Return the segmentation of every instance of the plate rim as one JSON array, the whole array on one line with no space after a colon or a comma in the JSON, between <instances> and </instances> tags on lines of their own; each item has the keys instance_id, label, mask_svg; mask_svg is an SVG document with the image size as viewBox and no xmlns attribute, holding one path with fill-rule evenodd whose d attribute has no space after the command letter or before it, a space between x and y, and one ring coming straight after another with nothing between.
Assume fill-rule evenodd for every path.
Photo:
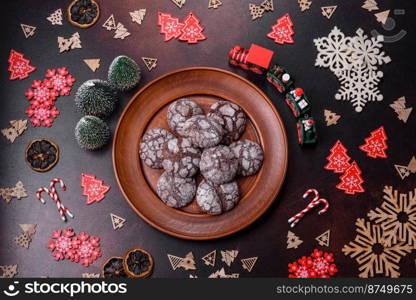
<instances>
[{"instance_id":1,"label":"plate rim","mask_svg":"<svg viewBox=\"0 0 416 300\"><path fill-rule=\"evenodd\" d=\"M113 171L119 188L125 200L134 211L148 224L154 228L168 235L187 240L212 240L222 238L236 233L246 228L251 225L263 215L275 201L284 184L286 178L288 163L288 143L286 129L278 111L266 93L253 83L247 79L233 72L215 67L201 66L195 66L176 69L157 77L150 81L141 88L132 96L120 115L114 132L112 144L112 157ZM208 236L191 236L171 231L152 221L139 211L133 204L127 196L121 184L115 162L116 156L115 151L115 147L118 136L118 132L122 121L125 115L139 94L143 92L156 82L178 73L197 70L208 71L213 71L227 74L241 80L250 86L264 98L279 122L282 129L282 131L285 153L283 171L281 182L272 194L276 194L273 199L265 206L263 211L244 224L231 230L219 234Z\"/></svg>"}]
</instances>

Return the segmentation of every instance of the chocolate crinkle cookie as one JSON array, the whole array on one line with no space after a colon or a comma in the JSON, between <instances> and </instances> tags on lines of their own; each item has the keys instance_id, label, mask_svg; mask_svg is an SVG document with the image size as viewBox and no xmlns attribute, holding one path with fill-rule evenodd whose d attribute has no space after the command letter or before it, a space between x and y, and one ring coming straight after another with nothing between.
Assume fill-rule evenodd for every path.
<instances>
[{"instance_id":1,"label":"chocolate crinkle cookie","mask_svg":"<svg viewBox=\"0 0 416 300\"><path fill-rule=\"evenodd\" d=\"M203 148L207 148L212 147L218 145L221 141L224 134L224 131L220 123L214 119L208 117L204 115L198 115L191 118L186 121L183 127L183 131L186 137L190 139L192 143L195 147Z\"/></svg>"},{"instance_id":2,"label":"chocolate crinkle cookie","mask_svg":"<svg viewBox=\"0 0 416 300\"><path fill-rule=\"evenodd\" d=\"M230 210L237 204L240 198L239 189L238 185L236 181L219 185L216 185L204 179L199 185L197 190L196 199L197 203L203 211L209 214L214 215L218 215Z\"/></svg>"},{"instance_id":3,"label":"chocolate crinkle cookie","mask_svg":"<svg viewBox=\"0 0 416 300\"><path fill-rule=\"evenodd\" d=\"M235 156L238 160L238 175L244 176L248 176L253 175L258 172L263 162L264 156L263 150L260 145L252 141L248 140L242 140L234 143L230 145L230 149L231 148Z\"/></svg>"},{"instance_id":4,"label":"chocolate crinkle cookie","mask_svg":"<svg viewBox=\"0 0 416 300\"><path fill-rule=\"evenodd\" d=\"M195 195L196 191L196 183L194 178L187 178L175 177L171 174L167 172L164 172L159 179L157 185L156 191L161 200L167 205L176 208L184 207L192 201Z\"/></svg>"},{"instance_id":5,"label":"chocolate crinkle cookie","mask_svg":"<svg viewBox=\"0 0 416 300\"><path fill-rule=\"evenodd\" d=\"M246 115L244 111L237 105L231 102L227 101L218 101L212 105L209 112L207 116L214 119L219 122L222 126L225 132L224 136L221 142L223 144L229 145L233 142L238 140L244 132L246 127Z\"/></svg>"},{"instance_id":6,"label":"chocolate crinkle cookie","mask_svg":"<svg viewBox=\"0 0 416 300\"><path fill-rule=\"evenodd\" d=\"M237 173L238 165L238 161L230 147L223 145L218 146L214 147L204 150L201 156L200 167L201 172L205 179L214 183L215 184L221 184L232 181L235 177Z\"/></svg>"},{"instance_id":7,"label":"chocolate crinkle cookie","mask_svg":"<svg viewBox=\"0 0 416 300\"><path fill-rule=\"evenodd\" d=\"M184 123L190 118L196 115L202 115L203 111L199 105L195 102L191 100L186 98L181 99L177 100L169 106L167 116L167 120L168 124L172 130L182 136L185 136L183 129Z\"/></svg>"},{"instance_id":8,"label":"chocolate crinkle cookie","mask_svg":"<svg viewBox=\"0 0 416 300\"><path fill-rule=\"evenodd\" d=\"M170 140L175 139L175 136L166 130L161 128L157 128L148 131L143 137L140 146L140 157L146 165L152 168L162 168L163 154L163 149L165 144Z\"/></svg>"},{"instance_id":9,"label":"chocolate crinkle cookie","mask_svg":"<svg viewBox=\"0 0 416 300\"><path fill-rule=\"evenodd\" d=\"M193 147L191 141L186 138L176 138L170 140L164 145L163 154L163 158L162 165L166 172L168 172L175 176L184 177L191 177L198 173L201 154L201 151L197 148Z\"/></svg>"}]
</instances>

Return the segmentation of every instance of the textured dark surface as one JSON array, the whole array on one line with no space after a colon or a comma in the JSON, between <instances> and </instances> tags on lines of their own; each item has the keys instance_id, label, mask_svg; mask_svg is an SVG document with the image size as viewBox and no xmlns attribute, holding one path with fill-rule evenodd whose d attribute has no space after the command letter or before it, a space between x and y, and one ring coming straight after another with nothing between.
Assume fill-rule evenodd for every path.
<instances>
[{"instance_id":1,"label":"textured dark surface","mask_svg":"<svg viewBox=\"0 0 416 300\"><path fill-rule=\"evenodd\" d=\"M0 47L1 108L0 115L0 128L8 127L8 120L25 118L24 111L28 103L23 94L34 79L42 79L47 68L66 66L77 80L70 96L58 97L56 104L61 113L51 128L35 128L31 127L12 144L0 136L0 187L13 186L19 180L23 181L30 197L6 203L2 200L0 204L0 264L18 264L19 277L77 277L86 272L99 272L107 257L123 255L130 248L141 247L151 252L155 259L154 277L187 277L190 273L202 277L225 265L221 262L219 252L215 269L204 265L199 258L214 249L239 249L238 259L255 256L260 257L251 274L242 269L239 260L225 270L245 276L287 276L287 264L304 255L309 255L317 245L315 237L331 228L330 247L325 249L334 252L339 272L336 276L358 276L357 262L341 253L341 247L355 237L354 221L381 203L383 186L392 185L404 193L415 187L415 174L402 181L394 169L394 164L406 164L415 153L415 111L405 125L388 105L401 96L406 96L408 105L415 107L415 70L414 45L415 28L411 15L415 7L412 1L380 1L380 10L400 8L407 10L405 16L395 16L396 28L390 32L384 31L371 13L361 8L362 1L314 1L310 10L301 13L296 0L275 0L275 10L252 22L248 9L248 1L227 0L216 10L208 9L208 0L188 1L181 10L170 1L101 1L101 15L97 24L85 30L74 27L64 20L64 26L52 25L45 18L57 8L65 8L69 1L40 1L8 1L3 3L1 16L2 32ZM166 72L188 66L211 66L231 70L253 81L269 95L285 122L289 143L289 167L285 184L275 203L264 216L247 229L224 239L204 242L195 242L176 239L154 229L141 220L127 204L119 190L113 172L110 146L98 152L87 152L80 149L74 139L74 126L81 116L75 109L73 100L76 88L86 80L94 78L106 79L106 71L113 58L121 53L133 57L143 68L143 78L140 86ZM380 88L385 100L381 102L368 104L361 114L356 114L349 103L336 102L333 98L339 84L330 70L314 68L316 52L312 39L326 36L335 24L347 35L352 35L359 26L368 34L373 29L391 36L402 29L408 34L398 42L385 44L384 50L392 59L391 63L379 68L385 73ZM278 61L287 68L312 101L314 115L318 122L319 142L315 148L303 149L298 146L294 118L282 98L265 79L229 66L227 62L228 49L237 44L248 47L253 42L273 50ZM55 262L45 246L52 230L72 226L77 233L83 231L101 237L103 256L88 268L68 261ZM365 193L350 197L335 189L339 177L323 169L329 148L340 138L363 171ZM165 43L157 25L157 11L167 12L182 18L192 10L200 19L208 39L192 46L175 40ZM293 230L305 242L296 249L286 250L287 219L307 204L301 197L307 188L316 188L331 202L331 209L324 215L318 217L316 211L302 220ZM24 162L24 150L29 140L40 137L52 138L59 144L61 151L60 162L48 173L35 173ZM65 225L59 218L54 204L48 198L45 206L35 199L35 189L48 185L51 177L61 177L67 185L67 192L59 191L63 202L76 216ZM372 160L357 148L369 132L383 124L389 137L388 159ZM112 187L102 202L86 206L80 185L80 172L94 173ZM286 12L290 13L295 26L295 44L279 46L265 36L276 19ZM7 60L11 48L23 53L37 69L27 80L8 81ZM180 270L172 271L166 253L184 257L190 250L196 258L198 270L190 272ZM36 223L39 227L28 250L12 243L13 237L21 233L19 223ZM124 40L112 39L114 32L107 31L101 26L111 13L130 30L131 35ZM67 38L79 31L83 47L59 54L56 41L58 35ZM414 251L402 259L400 264L402 276L416 276L415 255ZM133 92L123 95L109 123L113 132L120 114ZM329 109L342 115L338 125L325 127L323 109ZM128 12L146 7L147 12L142 26L132 22ZM128 219L124 227L116 232L111 228L110 212ZM158 57L158 67L149 73L141 61L141 56ZM329 21L321 15L319 6L335 4L339 6ZM36 35L25 40L19 23L37 26ZM82 61L88 58L101 58L101 66L94 74Z\"/></svg>"}]
</instances>

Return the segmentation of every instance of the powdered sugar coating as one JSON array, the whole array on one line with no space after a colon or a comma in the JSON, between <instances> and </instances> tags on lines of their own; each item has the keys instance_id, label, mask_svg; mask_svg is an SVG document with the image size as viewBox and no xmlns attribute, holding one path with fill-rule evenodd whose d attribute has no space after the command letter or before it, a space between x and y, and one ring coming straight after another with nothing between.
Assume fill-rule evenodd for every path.
<instances>
[{"instance_id":1,"label":"powdered sugar coating","mask_svg":"<svg viewBox=\"0 0 416 300\"><path fill-rule=\"evenodd\" d=\"M167 121L171 129L175 132L182 136L186 136L183 130L184 123L190 118L196 115L202 115L203 111L199 105L195 102L186 98L182 98L177 100L169 106L167 116Z\"/></svg>"},{"instance_id":2,"label":"powdered sugar coating","mask_svg":"<svg viewBox=\"0 0 416 300\"><path fill-rule=\"evenodd\" d=\"M166 130L162 128L157 128L148 131L143 137L140 146L140 157L144 163L148 166L152 168L162 168L163 154L163 150L164 144L170 140L176 138L171 133Z\"/></svg>"},{"instance_id":3,"label":"powdered sugar coating","mask_svg":"<svg viewBox=\"0 0 416 300\"><path fill-rule=\"evenodd\" d=\"M245 176L250 176L256 174L262 166L264 155L263 151L260 145L252 141L248 140L242 140L234 143L230 145L230 149L231 148L235 156L238 160L238 175Z\"/></svg>"},{"instance_id":4,"label":"powdered sugar coating","mask_svg":"<svg viewBox=\"0 0 416 300\"><path fill-rule=\"evenodd\" d=\"M201 154L201 151L197 148L193 147L191 141L187 138L176 138L168 141L165 145L163 151L163 158L162 165L166 172L172 173L172 175L182 177L191 177L198 173Z\"/></svg>"},{"instance_id":5,"label":"powdered sugar coating","mask_svg":"<svg viewBox=\"0 0 416 300\"><path fill-rule=\"evenodd\" d=\"M195 196L196 190L196 183L194 178L188 178L174 177L169 172L164 172L159 179L157 185L156 191L161 200L167 205L171 207L177 208L184 207L192 201Z\"/></svg>"},{"instance_id":6,"label":"powdered sugar coating","mask_svg":"<svg viewBox=\"0 0 416 300\"><path fill-rule=\"evenodd\" d=\"M218 101L211 106L209 112L207 116L216 120L221 124L223 128L225 133L221 142L223 144L229 145L233 142L238 140L244 132L246 127L246 115L244 111L237 105L231 102L227 101Z\"/></svg>"},{"instance_id":7,"label":"powdered sugar coating","mask_svg":"<svg viewBox=\"0 0 416 300\"><path fill-rule=\"evenodd\" d=\"M192 142L195 147L206 148L212 147L218 145L221 141L224 134L224 131L220 123L214 119L209 118L204 115L198 115L192 117L186 121L183 127L183 131L186 137L190 138Z\"/></svg>"},{"instance_id":8,"label":"powdered sugar coating","mask_svg":"<svg viewBox=\"0 0 416 300\"><path fill-rule=\"evenodd\" d=\"M214 215L218 215L230 210L237 204L240 198L239 190L238 185L236 181L219 185L216 185L208 181L204 180L199 184L196 195L196 199L197 203L204 212Z\"/></svg>"},{"instance_id":9,"label":"powdered sugar coating","mask_svg":"<svg viewBox=\"0 0 416 300\"><path fill-rule=\"evenodd\" d=\"M235 177L237 173L238 165L238 161L230 147L223 145L218 145L218 146L207 149L204 150L201 156L200 167L201 172L205 179L214 183L215 184L221 184L232 181Z\"/></svg>"}]
</instances>

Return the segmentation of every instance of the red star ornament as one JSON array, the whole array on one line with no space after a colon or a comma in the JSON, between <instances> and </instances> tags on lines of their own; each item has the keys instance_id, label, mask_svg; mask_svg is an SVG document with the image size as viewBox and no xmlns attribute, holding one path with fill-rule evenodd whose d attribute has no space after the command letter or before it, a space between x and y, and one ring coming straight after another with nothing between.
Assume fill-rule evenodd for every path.
<instances>
[{"instance_id":1,"label":"red star ornament","mask_svg":"<svg viewBox=\"0 0 416 300\"><path fill-rule=\"evenodd\" d=\"M36 67L30 65L30 61L29 60L24 58L24 55L12 49L11 48L10 54L8 59L9 65L8 69L11 73L9 79L10 80L20 79L20 80L24 79L28 77L30 73L36 70Z\"/></svg>"},{"instance_id":2,"label":"red star ornament","mask_svg":"<svg viewBox=\"0 0 416 300\"><path fill-rule=\"evenodd\" d=\"M367 153L367 156L374 158L380 157L381 158L387 158L387 155L385 151L388 147L386 143L387 139L388 139L383 126L381 126L381 127L375 130L370 133L370 137L365 138L365 144L360 146L359 149Z\"/></svg>"},{"instance_id":3,"label":"red star ornament","mask_svg":"<svg viewBox=\"0 0 416 300\"><path fill-rule=\"evenodd\" d=\"M361 171L355 161L351 164L351 165L340 178L341 182L335 187L343 191L347 194L351 194L352 195L356 193L360 193L365 192L364 188L361 185L364 181L360 175L361 175Z\"/></svg>"},{"instance_id":4,"label":"red star ornament","mask_svg":"<svg viewBox=\"0 0 416 300\"><path fill-rule=\"evenodd\" d=\"M165 34L164 41L168 41L174 38L178 38L182 33L181 29L184 27L184 24L180 23L178 18L174 18L169 14L167 14L159 12L158 15L158 25L161 26L160 32L161 34Z\"/></svg>"},{"instance_id":5,"label":"red star ornament","mask_svg":"<svg viewBox=\"0 0 416 300\"><path fill-rule=\"evenodd\" d=\"M198 43L198 41L207 39L205 38L207 37L201 33L204 29L200 24L199 25L200 21L191 11L188 16L185 19L184 23L184 27L181 29L182 33L179 38L179 40L186 41L190 44Z\"/></svg>"},{"instance_id":6,"label":"red star ornament","mask_svg":"<svg viewBox=\"0 0 416 300\"><path fill-rule=\"evenodd\" d=\"M81 186L84 188L83 193L84 196L87 196L87 201L86 203L87 205L91 204L95 202L99 202L104 199L105 195L109 190L110 188L111 187L103 184L103 180L97 179L96 180L96 176L91 174L81 173Z\"/></svg>"},{"instance_id":7,"label":"red star ornament","mask_svg":"<svg viewBox=\"0 0 416 300\"><path fill-rule=\"evenodd\" d=\"M275 43L279 44L290 43L294 43L292 36L294 33L292 26L293 28L293 23L288 13L287 12L284 16L278 19L276 24L272 26L272 30L271 32L267 34L267 37L274 39Z\"/></svg>"}]
</instances>

